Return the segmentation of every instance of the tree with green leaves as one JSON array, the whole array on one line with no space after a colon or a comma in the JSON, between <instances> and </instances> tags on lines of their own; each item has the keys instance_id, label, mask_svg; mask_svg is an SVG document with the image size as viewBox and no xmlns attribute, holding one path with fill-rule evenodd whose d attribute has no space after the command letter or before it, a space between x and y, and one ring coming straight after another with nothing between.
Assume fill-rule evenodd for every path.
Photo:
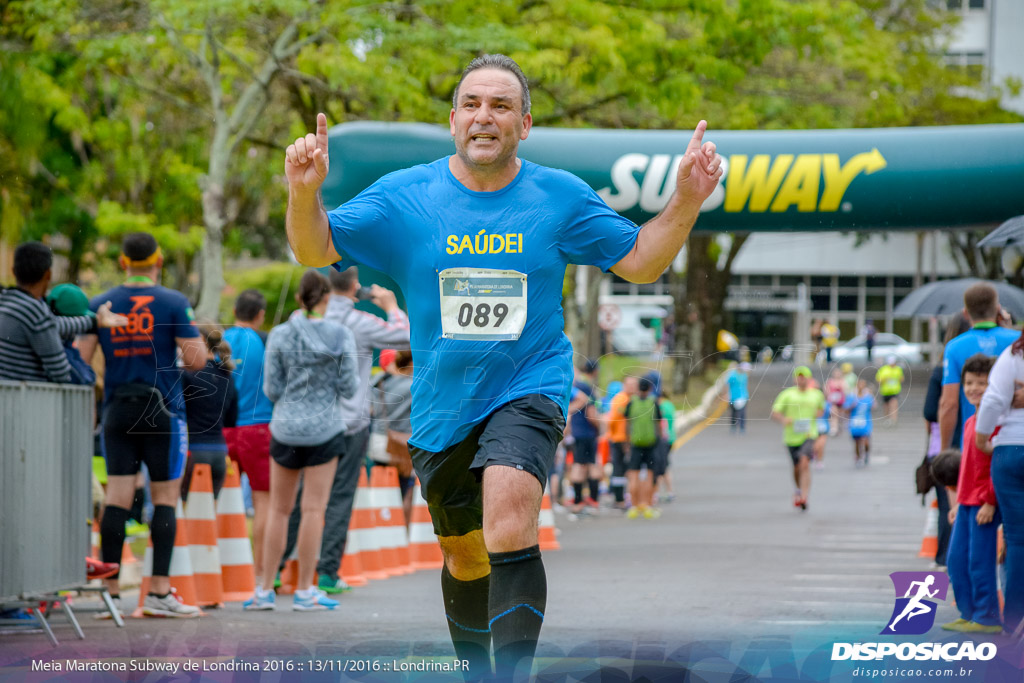
<instances>
[{"instance_id":1,"label":"tree with green leaves","mask_svg":"<svg viewBox=\"0 0 1024 683\"><path fill-rule=\"evenodd\" d=\"M155 231L173 254L168 260L175 285L200 294L200 311L215 311L221 285L222 245L283 258L283 145L303 132L318 111L327 111L331 122L366 120L444 122L460 71L473 55L501 51L517 60L531 79L536 126L687 129L703 117L716 129L783 129L962 124L1021 120L998 107L999 87L980 94L970 74L944 66L942 55L957 16L925 0L805 0L738 0L732 3L603 0L478 2L425 0L396 3L290 0L230 4L185 0L123 5L104 1L0 0L0 236L8 242L49 234L64 235L65 252L87 269L96 244L114 251L118 235L133 228ZM700 338L696 359L713 353L731 263L744 238L714 239L697 234L690 241L684 272L669 274L678 292L677 341Z\"/></svg>"}]
</instances>

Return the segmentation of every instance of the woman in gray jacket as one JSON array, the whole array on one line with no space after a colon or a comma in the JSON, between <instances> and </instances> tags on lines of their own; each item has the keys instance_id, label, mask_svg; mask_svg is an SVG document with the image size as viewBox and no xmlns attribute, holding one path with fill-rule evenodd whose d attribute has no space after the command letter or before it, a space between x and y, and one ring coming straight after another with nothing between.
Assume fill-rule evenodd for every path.
<instances>
[{"instance_id":1,"label":"woman in gray jacket","mask_svg":"<svg viewBox=\"0 0 1024 683\"><path fill-rule=\"evenodd\" d=\"M355 345L351 334L343 325L322 318L329 300L330 287L326 278L313 269L303 275L296 297L302 307L287 322L273 329L268 337L264 369L264 392L274 405L270 426L271 438L270 506L263 550L265 576L258 576L255 594L243 607L254 610L271 610L275 608L273 589L266 588L273 581L273 569L279 566L286 542L288 517L295 505L300 476L304 478L298 539L299 573L292 609L299 611L335 609L339 603L328 598L313 585L316 560L321 544L325 510L338 459L343 453L345 423L338 418L337 405L339 397L351 397L356 389Z\"/></svg>"}]
</instances>

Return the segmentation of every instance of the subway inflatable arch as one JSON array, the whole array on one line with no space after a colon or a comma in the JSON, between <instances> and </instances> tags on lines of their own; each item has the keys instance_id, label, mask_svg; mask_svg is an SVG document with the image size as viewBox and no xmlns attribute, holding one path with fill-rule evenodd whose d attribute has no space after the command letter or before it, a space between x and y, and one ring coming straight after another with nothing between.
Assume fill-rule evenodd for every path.
<instances>
[{"instance_id":1,"label":"subway inflatable arch","mask_svg":"<svg viewBox=\"0 0 1024 683\"><path fill-rule=\"evenodd\" d=\"M915 229L993 224L1024 212L1024 123L968 126L792 131L709 131L704 138L715 142L725 162L724 181L704 205L696 229L712 231L794 231ZM660 212L674 188L674 170L693 131L650 131L536 128L520 148L520 156L533 162L570 171L592 186L614 210L641 224ZM323 187L324 203L330 209L352 198L378 178L393 171L449 155L455 151L447 127L418 123L356 122L338 125L330 130L331 171Z\"/></svg>"}]
</instances>

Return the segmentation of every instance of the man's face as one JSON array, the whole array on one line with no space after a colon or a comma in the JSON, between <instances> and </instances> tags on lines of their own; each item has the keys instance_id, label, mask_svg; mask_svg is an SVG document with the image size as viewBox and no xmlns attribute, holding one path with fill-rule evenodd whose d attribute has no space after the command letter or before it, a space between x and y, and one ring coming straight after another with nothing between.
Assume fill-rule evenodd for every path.
<instances>
[{"instance_id":1,"label":"man's face","mask_svg":"<svg viewBox=\"0 0 1024 683\"><path fill-rule=\"evenodd\" d=\"M532 122L531 114L522 115L522 89L516 77L505 70L484 68L472 72L464 79L459 88L457 106L450 112L450 132L455 142L457 155L468 167L476 169L500 168L510 163L516 156L519 142L527 138Z\"/></svg>"},{"instance_id":2,"label":"man's face","mask_svg":"<svg viewBox=\"0 0 1024 683\"><path fill-rule=\"evenodd\" d=\"M964 374L963 391L969 403L976 407L980 404L983 395L988 385L988 376L981 374L968 372Z\"/></svg>"},{"instance_id":3,"label":"man's face","mask_svg":"<svg viewBox=\"0 0 1024 683\"><path fill-rule=\"evenodd\" d=\"M810 378L805 375L801 374L796 376L796 384L798 388L802 391L806 391L809 385Z\"/></svg>"},{"instance_id":4,"label":"man's face","mask_svg":"<svg viewBox=\"0 0 1024 683\"><path fill-rule=\"evenodd\" d=\"M623 391L629 395L635 395L639 393L639 380L635 377L626 377L623 381Z\"/></svg>"}]
</instances>

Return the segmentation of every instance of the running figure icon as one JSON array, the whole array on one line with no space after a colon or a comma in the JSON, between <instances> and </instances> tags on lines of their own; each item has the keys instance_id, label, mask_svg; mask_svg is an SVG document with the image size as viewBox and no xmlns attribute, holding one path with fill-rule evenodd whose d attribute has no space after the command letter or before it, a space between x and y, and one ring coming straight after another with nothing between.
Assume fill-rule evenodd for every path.
<instances>
[{"instance_id":1,"label":"running figure icon","mask_svg":"<svg viewBox=\"0 0 1024 683\"><path fill-rule=\"evenodd\" d=\"M933 591L929 591L929 587L933 585L935 580L934 575L929 574L924 580L911 582L906 593L903 597L910 598L903 610L888 626L888 630L895 632L895 624L905 617L908 621L914 617L932 612L934 608L922 602L923 598L934 598L939 592L938 587ZM915 586L917 591L912 598L910 593L915 590Z\"/></svg>"}]
</instances>

